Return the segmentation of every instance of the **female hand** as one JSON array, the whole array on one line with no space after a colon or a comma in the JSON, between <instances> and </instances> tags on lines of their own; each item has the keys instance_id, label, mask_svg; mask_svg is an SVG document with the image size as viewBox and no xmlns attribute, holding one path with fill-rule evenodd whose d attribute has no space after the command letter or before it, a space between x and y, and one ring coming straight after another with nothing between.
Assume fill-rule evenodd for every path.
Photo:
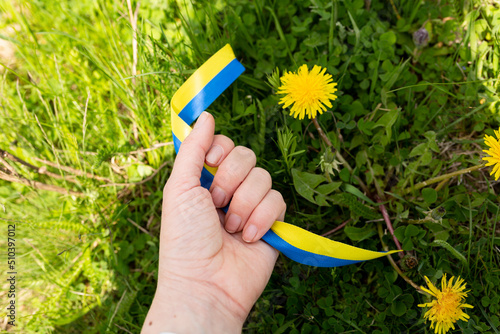
<instances>
[{"instance_id":1,"label":"female hand","mask_svg":"<svg viewBox=\"0 0 500 334\"><path fill-rule=\"evenodd\" d=\"M204 111L191 132L182 144L174 164L173 170L164 190L159 263L158 285L154 300L143 327L143 333L159 333L163 331L181 333L193 332L234 333L241 332L242 326L251 308L266 286L278 255L276 250L260 239L269 229L276 220L283 220L286 206L280 193L271 188L271 178L268 172L255 166L256 160L255 154L249 149L241 146L235 147L231 139L221 135L214 136L214 118ZM200 186L200 176L204 164L218 168L210 191ZM220 209L230 202L229 209L225 215Z\"/></svg>"}]
</instances>

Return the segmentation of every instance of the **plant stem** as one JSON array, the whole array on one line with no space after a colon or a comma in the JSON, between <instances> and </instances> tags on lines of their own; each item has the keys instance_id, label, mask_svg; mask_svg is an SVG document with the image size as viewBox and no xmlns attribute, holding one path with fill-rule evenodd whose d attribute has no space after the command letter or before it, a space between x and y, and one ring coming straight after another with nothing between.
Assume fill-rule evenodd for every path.
<instances>
[{"instance_id":1,"label":"plant stem","mask_svg":"<svg viewBox=\"0 0 500 334\"><path fill-rule=\"evenodd\" d=\"M395 5L393 0L390 0L390 2L395 13L398 20L402 19L401 18L401 17Z\"/></svg>"},{"instance_id":2,"label":"plant stem","mask_svg":"<svg viewBox=\"0 0 500 334\"><path fill-rule=\"evenodd\" d=\"M439 183L436 187L435 189L437 193L438 192L448 183L450 179L446 179L440 182Z\"/></svg>"},{"instance_id":3,"label":"plant stem","mask_svg":"<svg viewBox=\"0 0 500 334\"><path fill-rule=\"evenodd\" d=\"M379 207L385 221L388 229L395 243L398 250L402 250L401 244L395 235L393 227L386 209L384 205L380 204ZM320 136L327 146L334 149L333 145L322 129L318 122L316 118L313 118L313 122ZM382 203L381 197L385 199L385 195L378 185L373 172L370 165L370 169L372 173L376 187L378 195L375 200L379 203ZM339 161L352 173L353 169L336 149L336 156ZM370 193L367 187L361 179L354 175L353 176L358 182L360 186L367 195L370 196ZM399 253L400 258L404 257L404 253Z\"/></svg>"},{"instance_id":4,"label":"plant stem","mask_svg":"<svg viewBox=\"0 0 500 334\"><path fill-rule=\"evenodd\" d=\"M10 172L10 174L16 177L20 177L12 167L3 157L7 158L12 161L17 162L31 169L35 172L39 174L43 174L57 179L63 179L72 183L79 184L77 180L72 177L68 176L64 176L48 171L46 167L38 167L31 164L4 150L0 149L0 162L5 165Z\"/></svg>"},{"instance_id":5,"label":"plant stem","mask_svg":"<svg viewBox=\"0 0 500 334\"><path fill-rule=\"evenodd\" d=\"M98 180L104 182L112 182L110 179L103 177L90 173L79 170L71 167L59 165L59 164L43 159L37 157L33 157L33 159L38 161L51 167L57 168L66 172L75 174L75 175L89 178Z\"/></svg>"},{"instance_id":6,"label":"plant stem","mask_svg":"<svg viewBox=\"0 0 500 334\"><path fill-rule=\"evenodd\" d=\"M347 168L351 174L353 173L353 169L340 153L339 151L335 149L332 143L322 129L317 120L317 118L313 118L312 121L321 138L324 142L330 149L335 150L336 158L341 162L343 166ZM357 176L356 175L352 175L354 179L358 182L359 185L367 195L371 195L369 190L362 180Z\"/></svg>"},{"instance_id":7,"label":"plant stem","mask_svg":"<svg viewBox=\"0 0 500 334\"><path fill-rule=\"evenodd\" d=\"M399 241L395 235L394 230L390 218L386 209L382 203L387 200L383 191L380 187L377 180L369 159L367 160L368 164L369 170L372 176L373 182L375 186L377 192L377 196L375 196L376 202L380 203L379 208L383 216L383 218L391 235L398 250L402 250L402 248ZM405 256L401 252L397 254L402 258Z\"/></svg>"},{"instance_id":8,"label":"plant stem","mask_svg":"<svg viewBox=\"0 0 500 334\"><path fill-rule=\"evenodd\" d=\"M322 129L318 122L316 117L312 119L314 125L320 136L325 143L328 147L333 147L333 145Z\"/></svg>"},{"instance_id":9,"label":"plant stem","mask_svg":"<svg viewBox=\"0 0 500 334\"><path fill-rule=\"evenodd\" d=\"M403 190L402 194L407 194L414 190L417 190L432 184L445 180L447 180L453 177L472 172L473 171L480 169L486 166L485 162L482 164L478 165L468 168L460 170L450 173L438 176L419 183L411 187L404 190Z\"/></svg>"},{"instance_id":10,"label":"plant stem","mask_svg":"<svg viewBox=\"0 0 500 334\"><path fill-rule=\"evenodd\" d=\"M379 204L380 202L379 208L383 216L385 222L389 231L398 250L402 250L401 244L397 238L394 233L394 229L390 220L389 216L385 207L382 203L381 199L377 196L376 200ZM402 258L404 257L404 254L401 252L397 254Z\"/></svg>"},{"instance_id":11,"label":"plant stem","mask_svg":"<svg viewBox=\"0 0 500 334\"><path fill-rule=\"evenodd\" d=\"M406 276L398 266L394 260L391 255L387 255L387 257L389 261L394 269L399 275L402 278L419 292L422 293L422 292L419 286L415 283L407 276ZM383 231L382 226L379 222L377 226L379 237L381 241L384 251L388 251L389 250L388 246L384 243L383 238Z\"/></svg>"},{"instance_id":12,"label":"plant stem","mask_svg":"<svg viewBox=\"0 0 500 334\"><path fill-rule=\"evenodd\" d=\"M349 219L347 220L333 229L321 235L321 236L325 237L336 232L340 230L344 227L347 226L345 225L351 221L351 219Z\"/></svg>"},{"instance_id":13,"label":"plant stem","mask_svg":"<svg viewBox=\"0 0 500 334\"><path fill-rule=\"evenodd\" d=\"M80 192L69 190L58 186L46 184L36 181L34 181L19 177L15 177L14 175L9 175L4 173L0 173L0 179L11 182L19 183L37 189L53 191L63 194L76 196L81 197L85 196L85 194Z\"/></svg>"}]
</instances>

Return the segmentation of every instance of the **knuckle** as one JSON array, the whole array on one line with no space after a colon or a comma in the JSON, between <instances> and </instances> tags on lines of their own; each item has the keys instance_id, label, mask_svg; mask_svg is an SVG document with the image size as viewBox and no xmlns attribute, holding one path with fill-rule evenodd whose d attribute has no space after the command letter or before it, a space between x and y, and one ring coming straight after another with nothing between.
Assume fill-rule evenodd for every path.
<instances>
[{"instance_id":1,"label":"knuckle","mask_svg":"<svg viewBox=\"0 0 500 334\"><path fill-rule=\"evenodd\" d=\"M279 191L272 189L270 191L270 195L274 201L278 202L286 207L286 204L282 195Z\"/></svg>"},{"instance_id":2,"label":"knuckle","mask_svg":"<svg viewBox=\"0 0 500 334\"><path fill-rule=\"evenodd\" d=\"M238 213L247 212L253 210L254 206L253 202L244 194L242 194L236 193L233 197L234 208Z\"/></svg>"},{"instance_id":3,"label":"knuckle","mask_svg":"<svg viewBox=\"0 0 500 334\"><path fill-rule=\"evenodd\" d=\"M258 178L266 187L271 188L272 184L272 180L271 176L268 171L267 171L264 169L259 167L255 167L253 170L253 174L254 172Z\"/></svg>"},{"instance_id":4,"label":"knuckle","mask_svg":"<svg viewBox=\"0 0 500 334\"><path fill-rule=\"evenodd\" d=\"M227 146L234 147L234 142L228 137L224 135L220 134L215 136L215 139L219 141Z\"/></svg>"},{"instance_id":5,"label":"knuckle","mask_svg":"<svg viewBox=\"0 0 500 334\"><path fill-rule=\"evenodd\" d=\"M216 174L214 181L214 185L216 185L224 189L225 189L229 186L234 183L238 176L238 173L237 166L233 167L235 168L225 168L219 171Z\"/></svg>"},{"instance_id":6,"label":"knuckle","mask_svg":"<svg viewBox=\"0 0 500 334\"><path fill-rule=\"evenodd\" d=\"M254 152L250 149L246 147L242 146L239 146L235 147L236 152L244 159L248 161L252 161L254 165L256 162L256 156Z\"/></svg>"}]
</instances>

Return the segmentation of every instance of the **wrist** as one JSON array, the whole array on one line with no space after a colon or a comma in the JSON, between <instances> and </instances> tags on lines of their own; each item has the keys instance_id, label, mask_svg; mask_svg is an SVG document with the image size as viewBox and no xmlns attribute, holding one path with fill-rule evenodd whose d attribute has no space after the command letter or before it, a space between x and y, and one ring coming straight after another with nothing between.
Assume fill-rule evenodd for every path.
<instances>
[{"instance_id":1,"label":"wrist","mask_svg":"<svg viewBox=\"0 0 500 334\"><path fill-rule=\"evenodd\" d=\"M235 316L234 309L227 305L216 297L217 293L212 291L218 287L202 287L204 283L169 279L168 281L158 285L152 305L149 311L142 329L142 333L160 334L162 332L172 332L177 334L198 333L241 333L243 323L246 316Z\"/></svg>"}]
</instances>

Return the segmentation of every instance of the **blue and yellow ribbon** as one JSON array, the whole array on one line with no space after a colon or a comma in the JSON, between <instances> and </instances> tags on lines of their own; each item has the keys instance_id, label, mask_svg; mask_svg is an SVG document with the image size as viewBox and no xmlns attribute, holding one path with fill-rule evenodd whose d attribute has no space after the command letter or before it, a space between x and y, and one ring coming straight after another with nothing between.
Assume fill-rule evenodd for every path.
<instances>
[{"instance_id":1,"label":"blue and yellow ribbon","mask_svg":"<svg viewBox=\"0 0 500 334\"><path fill-rule=\"evenodd\" d=\"M191 131L190 126L209 105L245 70L235 57L230 45L226 45L208 60L192 75L188 79L173 96L171 102L171 121L174 145L177 153L181 144ZM266 242L292 260L303 264L320 267L336 267L356 263L381 257L395 252L378 252L361 249L325 238L295 226L277 220L271 228L262 238ZM204 165L200 181L202 186L209 189L213 181L217 168Z\"/></svg>"}]
</instances>

